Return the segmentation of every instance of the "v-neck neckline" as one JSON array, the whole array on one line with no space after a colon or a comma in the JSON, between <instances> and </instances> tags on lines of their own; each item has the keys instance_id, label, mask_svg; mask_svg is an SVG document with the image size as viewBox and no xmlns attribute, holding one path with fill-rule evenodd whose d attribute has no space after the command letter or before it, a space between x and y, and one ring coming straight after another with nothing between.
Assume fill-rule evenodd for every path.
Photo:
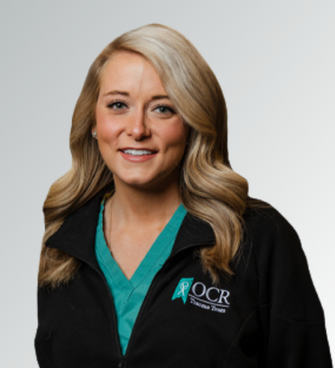
<instances>
[{"instance_id":1,"label":"v-neck neckline","mask_svg":"<svg viewBox=\"0 0 335 368\"><path fill-rule=\"evenodd\" d=\"M97 233L99 237L99 241L102 242L103 246L99 248L99 252L109 274L125 292L130 293L139 286L145 279L157 262L159 262L162 255L168 246L172 247L171 241L175 236L184 218L187 211L181 203L171 218L162 231L158 236L134 272L130 279L126 277L118 264L113 257L107 245L103 230L103 218L105 199L105 197L101 204Z\"/></svg>"}]
</instances>

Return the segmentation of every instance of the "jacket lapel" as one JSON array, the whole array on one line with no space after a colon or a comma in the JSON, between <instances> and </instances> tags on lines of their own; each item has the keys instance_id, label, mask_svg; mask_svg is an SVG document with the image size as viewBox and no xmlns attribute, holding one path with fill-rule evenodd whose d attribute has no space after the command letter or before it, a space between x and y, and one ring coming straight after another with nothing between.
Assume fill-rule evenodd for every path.
<instances>
[{"instance_id":1,"label":"jacket lapel","mask_svg":"<svg viewBox=\"0 0 335 368\"><path fill-rule=\"evenodd\" d=\"M105 193L110 192L110 187L100 192L81 207L66 217L62 225L57 232L52 235L46 242L46 246L63 251L87 263L94 268L100 269L95 254L95 242L96 230L101 202ZM171 256L187 248L197 246L210 246L215 244L215 238L213 230L209 224L192 215L187 213L177 235L175 243L172 250Z\"/></svg>"},{"instance_id":2,"label":"jacket lapel","mask_svg":"<svg viewBox=\"0 0 335 368\"><path fill-rule=\"evenodd\" d=\"M194 216L189 213L187 213L177 235L175 243L172 250L171 255L172 256L178 252L185 249L190 247L201 246L213 246L215 243L215 238L214 233L211 226L206 222Z\"/></svg>"},{"instance_id":3,"label":"jacket lapel","mask_svg":"<svg viewBox=\"0 0 335 368\"><path fill-rule=\"evenodd\" d=\"M99 269L99 266L95 254L95 241L96 229L98 221L98 216L102 199L106 190L100 192L81 207L66 217L63 223L56 233L53 234L46 242L46 246L63 251L87 263L93 267Z\"/></svg>"}]
</instances>

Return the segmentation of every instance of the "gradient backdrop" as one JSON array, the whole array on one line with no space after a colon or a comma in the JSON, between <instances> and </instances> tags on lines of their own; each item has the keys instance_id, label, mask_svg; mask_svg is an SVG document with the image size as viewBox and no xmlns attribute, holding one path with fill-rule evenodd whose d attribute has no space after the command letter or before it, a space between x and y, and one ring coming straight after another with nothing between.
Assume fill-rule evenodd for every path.
<instances>
[{"instance_id":1,"label":"gradient backdrop","mask_svg":"<svg viewBox=\"0 0 335 368\"><path fill-rule=\"evenodd\" d=\"M85 0L31 1L1 0L0 7L1 66L0 70L1 116L0 154L1 164L1 254L0 261L1 303L0 325L1 343L0 367L37 367L33 345L36 324L36 281L43 226L42 205L51 183L68 170L71 164L68 142L72 112L90 64L106 44L125 31L150 23L162 23L179 30L198 48L214 71L221 85L227 101L229 117L229 143L231 162L235 170L249 180L251 195L270 202L290 221L299 234L308 260L313 279L325 311L329 341L334 354L335 333L334 258L334 198L335 50L335 2L324 0L257 1L249 0L177 0L161 1L157 0L89 1Z\"/></svg>"}]
</instances>

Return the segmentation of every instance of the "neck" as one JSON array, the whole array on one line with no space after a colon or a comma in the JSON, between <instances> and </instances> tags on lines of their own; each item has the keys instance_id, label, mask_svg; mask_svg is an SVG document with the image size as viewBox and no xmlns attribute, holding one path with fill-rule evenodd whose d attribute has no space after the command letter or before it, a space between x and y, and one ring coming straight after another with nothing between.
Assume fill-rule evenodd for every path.
<instances>
[{"instance_id":1,"label":"neck","mask_svg":"<svg viewBox=\"0 0 335 368\"><path fill-rule=\"evenodd\" d=\"M171 217L182 201L179 188L178 183L169 186L163 190L151 191L153 190L143 190L136 188L119 185L116 181L115 186L115 194L106 202L106 212L110 214L107 216L113 223L113 228L115 225L120 226L125 225L130 227L133 226L145 226L149 224L165 223Z\"/></svg>"}]
</instances>

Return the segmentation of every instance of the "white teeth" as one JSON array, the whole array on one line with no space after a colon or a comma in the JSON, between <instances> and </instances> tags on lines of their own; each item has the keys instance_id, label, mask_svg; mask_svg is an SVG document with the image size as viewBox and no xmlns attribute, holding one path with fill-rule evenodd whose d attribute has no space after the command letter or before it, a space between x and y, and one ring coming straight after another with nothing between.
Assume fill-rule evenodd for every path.
<instances>
[{"instance_id":1,"label":"white teeth","mask_svg":"<svg viewBox=\"0 0 335 368\"><path fill-rule=\"evenodd\" d=\"M131 149L130 149L123 150L124 153L136 156L147 155L153 154L153 152L148 150L139 150Z\"/></svg>"}]
</instances>

